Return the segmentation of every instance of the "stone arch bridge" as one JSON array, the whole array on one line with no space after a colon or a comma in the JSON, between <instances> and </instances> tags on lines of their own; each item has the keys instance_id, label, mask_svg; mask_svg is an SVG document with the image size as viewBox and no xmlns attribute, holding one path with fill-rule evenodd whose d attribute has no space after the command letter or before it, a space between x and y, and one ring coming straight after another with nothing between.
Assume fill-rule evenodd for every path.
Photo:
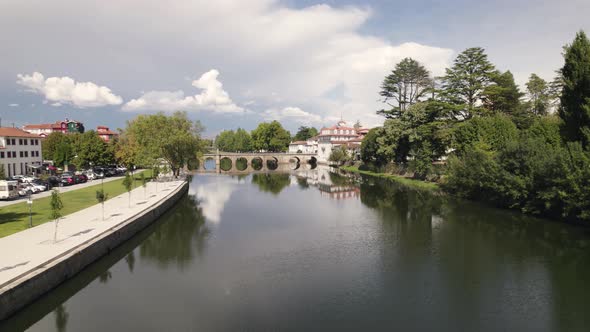
<instances>
[{"instance_id":1,"label":"stone arch bridge","mask_svg":"<svg viewBox=\"0 0 590 332\"><path fill-rule=\"evenodd\" d=\"M204 154L199 161L199 171L223 173L245 173L255 171L261 171L283 169L296 169L301 165L313 165L317 164L317 158L316 154L311 154L299 153L295 154L291 153L255 153L257 152L247 153L218 152L214 153ZM205 169L205 163L211 160L215 161L215 169ZM226 166L231 161L231 167L227 170L221 169L222 160L228 159L229 161L224 161ZM238 160L241 163L238 165Z\"/></svg>"}]
</instances>

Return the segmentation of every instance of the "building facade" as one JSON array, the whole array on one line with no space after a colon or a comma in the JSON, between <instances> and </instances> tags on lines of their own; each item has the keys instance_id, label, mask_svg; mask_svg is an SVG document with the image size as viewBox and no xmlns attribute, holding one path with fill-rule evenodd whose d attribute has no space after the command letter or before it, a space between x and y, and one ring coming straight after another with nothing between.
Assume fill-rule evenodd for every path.
<instances>
[{"instance_id":1,"label":"building facade","mask_svg":"<svg viewBox=\"0 0 590 332\"><path fill-rule=\"evenodd\" d=\"M66 118L65 120L47 124L32 124L23 126L23 130L29 133L45 137L50 134L54 132L60 132L65 134L72 133L83 133L85 129L83 123L74 120L70 120Z\"/></svg>"},{"instance_id":2,"label":"building facade","mask_svg":"<svg viewBox=\"0 0 590 332\"><path fill-rule=\"evenodd\" d=\"M97 126L97 132L99 136L104 142L108 143L118 136L119 135L115 132L110 131L109 127L103 126Z\"/></svg>"},{"instance_id":3,"label":"building facade","mask_svg":"<svg viewBox=\"0 0 590 332\"><path fill-rule=\"evenodd\" d=\"M310 138L305 141L295 141L290 143L288 152L291 153L296 153L317 154L318 152L318 138L319 137L315 136Z\"/></svg>"},{"instance_id":4,"label":"building facade","mask_svg":"<svg viewBox=\"0 0 590 332\"><path fill-rule=\"evenodd\" d=\"M360 151L360 147L362 140L368 131L367 129L357 129L353 127L347 127L345 121L340 121L338 124L332 127L322 128L318 137L318 162L323 163L328 163L329 158L334 148L342 146L348 149L355 157Z\"/></svg>"},{"instance_id":5,"label":"building facade","mask_svg":"<svg viewBox=\"0 0 590 332\"><path fill-rule=\"evenodd\" d=\"M23 175L36 173L42 167L41 139L39 135L29 133L18 128L4 127L0 127L0 167L3 167L6 176L11 177L15 175Z\"/></svg>"}]
</instances>

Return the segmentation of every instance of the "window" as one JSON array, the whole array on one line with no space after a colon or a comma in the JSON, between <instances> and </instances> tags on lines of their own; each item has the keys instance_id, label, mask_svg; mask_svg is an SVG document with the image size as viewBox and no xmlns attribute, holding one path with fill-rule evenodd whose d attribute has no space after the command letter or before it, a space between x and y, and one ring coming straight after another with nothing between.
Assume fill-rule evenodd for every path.
<instances>
[{"instance_id":1,"label":"window","mask_svg":"<svg viewBox=\"0 0 590 332\"><path fill-rule=\"evenodd\" d=\"M0 158L5 158L5 153L4 152L0 152Z\"/></svg>"},{"instance_id":2,"label":"window","mask_svg":"<svg viewBox=\"0 0 590 332\"><path fill-rule=\"evenodd\" d=\"M30 141L30 145L35 145L35 140L31 139Z\"/></svg>"},{"instance_id":3,"label":"window","mask_svg":"<svg viewBox=\"0 0 590 332\"><path fill-rule=\"evenodd\" d=\"M29 156L28 151L25 151L24 153L24 157L28 157Z\"/></svg>"},{"instance_id":4,"label":"window","mask_svg":"<svg viewBox=\"0 0 590 332\"><path fill-rule=\"evenodd\" d=\"M23 139L23 141L24 145L28 145L28 140L27 139Z\"/></svg>"},{"instance_id":5,"label":"window","mask_svg":"<svg viewBox=\"0 0 590 332\"><path fill-rule=\"evenodd\" d=\"M19 151L19 154L20 158L24 158L22 157L24 156L23 151Z\"/></svg>"},{"instance_id":6,"label":"window","mask_svg":"<svg viewBox=\"0 0 590 332\"><path fill-rule=\"evenodd\" d=\"M16 139L11 139L12 143L12 145L16 145Z\"/></svg>"},{"instance_id":7,"label":"window","mask_svg":"<svg viewBox=\"0 0 590 332\"><path fill-rule=\"evenodd\" d=\"M7 138L9 139L6 139L6 145L11 145L11 139Z\"/></svg>"}]
</instances>

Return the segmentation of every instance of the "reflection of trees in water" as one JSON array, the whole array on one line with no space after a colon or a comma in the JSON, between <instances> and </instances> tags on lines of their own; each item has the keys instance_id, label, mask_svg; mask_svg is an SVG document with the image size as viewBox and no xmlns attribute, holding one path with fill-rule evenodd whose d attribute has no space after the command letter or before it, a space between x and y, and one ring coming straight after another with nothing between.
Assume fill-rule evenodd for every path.
<instances>
[{"instance_id":1,"label":"reflection of trees in water","mask_svg":"<svg viewBox=\"0 0 590 332\"><path fill-rule=\"evenodd\" d=\"M269 192L275 195L277 195L285 188L290 185L290 178L289 174L275 174L264 173L260 174L252 174L252 182L258 186L261 191L265 192Z\"/></svg>"},{"instance_id":2,"label":"reflection of trees in water","mask_svg":"<svg viewBox=\"0 0 590 332\"><path fill-rule=\"evenodd\" d=\"M376 210L381 216L384 237L382 255L384 266L394 265L394 269L402 271L405 276L397 280L395 286L399 289L417 289L435 273L441 289L446 289L445 301L449 307L450 320L477 323L464 317L477 317L490 308L486 303L496 303L508 310L514 310L513 301L522 297L532 296L527 306L532 310L547 310L547 320L553 322L555 330L573 331L587 328L587 320L582 308L590 308L590 291L585 291L583 280L590 280L590 266L589 235L587 231L558 223L536 219L511 211L496 209L473 203L409 188L391 181L366 177L361 185L361 200L363 204ZM512 293L505 293L503 289L490 292L497 284L508 282L515 284ZM482 326L467 326L463 330L478 330ZM534 294L530 294L528 288L535 289ZM441 224L435 224L432 220L439 220ZM400 297L412 295L403 293Z\"/></svg>"},{"instance_id":3,"label":"reflection of trees in water","mask_svg":"<svg viewBox=\"0 0 590 332\"><path fill-rule=\"evenodd\" d=\"M65 332L66 330L69 315L65 308L64 304L60 304L60 305L56 307L54 311L55 319L55 324L57 331L61 332Z\"/></svg>"},{"instance_id":4,"label":"reflection of trees in water","mask_svg":"<svg viewBox=\"0 0 590 332\"><path fill-rule=\"evenodd\" d=\"M135 258L134 251L131 251L125 258L125 260L128 266L130 272L133 273L134 268L135 264Z\"/></svg>"},{"instance_id":5,"label":"reflection of trees in water","mask_svg":"<svg viewBox=\"0 0 590 332\"><path fill-rule=\"evenodd\" d=\"M338 186L342 187L351 186L355 186L355 184L352 178L346 177L340 174L333 172L329 172L329 174L330 180L333 186Z\"/></svg>"},{"instance_id":6,"label":"reflection of trees in water","mask_svg":"<svg viewBox=\"0 0 590 332\"><path fill-rule=\"evenodd\" d=\"M220 160L220 164L219 167L224 171L228 171L232 169L232 160L226 157Z\"/></svg>"},{"instance_id":7,"label":"reflection of trees in water","mask_svg":"<svg viewBox=\"0 0 590 332\"><path fill-rule=\"evenodd\" d=\"M171 264L175 264L178 268L182 269L189 265L193 260L203 252L210 231L205 225L205 219L200 206L195 197L187 195L181 199L176 206L162 217L162 222L150 236L140 245L139 250L140 257L145 260L157 262L160 267L166 268Z\"/></svg>"},{"instance_id":8,"label":"reflection of trees in water","mask_svg":"<svg viewBox=\"0 0 590 332\"><path fill-rule=\"evenodd\" d=\"M299 188L303 189L304 190L309 188L310 186L308 182L307 178L303 177L297 177L297 181Z\"/></svg>"},{"instance_id":9,"label":"reflection of trees in water","mask_svg":"<svg viewBox=\"0 0 590 332\"><path fill-rule=\"evenodd\" d=\"M106 271L105 271L99 275L99 282L102 283L106 284L111 278L112 280L112 273L108 270Z\"/></svg>"}]
</instances>

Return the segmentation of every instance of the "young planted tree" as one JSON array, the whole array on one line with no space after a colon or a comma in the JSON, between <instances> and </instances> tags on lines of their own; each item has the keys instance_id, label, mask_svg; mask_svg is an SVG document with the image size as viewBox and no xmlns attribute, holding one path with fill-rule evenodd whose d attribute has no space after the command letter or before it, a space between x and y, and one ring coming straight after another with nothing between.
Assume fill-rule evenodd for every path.
<instances>
[{"instance_id":1,"label":"young planted tree","mask_svg":"<svg viewBox=\"0 0 590 332\"><path fill-rule=\"evenodd\" d=\"M4 165L2 164L0 164L0 179L2 179L2 180L6 178L5 170L4 169Z\"/></svg>"},{"instance_id":2,"label":"young planted tree","mask_svg":"<svg viewBox=\"0 0 590 332\"><path fill-rule=\"evenodd\" d=\"M51 196L50 206L51 210L50 216L55 222L55 228L53 241L55 244L57 237L58 223L60 218L62 217L61 211L63 208L63 203L61 199L60 193L56 190L53 190Z\"/></svg>"},{"instance_id":3,"label":"young planted tree","mask_svg":"<svg viewBox=\"0 0 590 332\"><path fill-rule=\"evenodd\" d=\"M565 64L561 71L563 77L564 83L559 110L559 116L563 121L562 134L567 141L581 141L583 147L588 148L590 145L590 42L584 32L580 30L577 34L572 44L565 47L565 54L564 52Z\"/></svg>"},{"instance_id":4,"label":"young planted tree","mask_svg":"<svg viewBox=\"0 0 590 332\"><path fill-rule=\"evenodd\" d=\"M133 185L133 181L132 177L129 172L126 172L125 177L122 183L128 193L129 201L129 208L131 205L131 192Z\"/></svg>"},{"instance_id":5,"label":"young planted tree","mask_svg":"<svg viewBox=\"0 0 590 332\"><path fill-rule=\"evenodd\" d=\"M158 166L154 166L152 169L152 178L154 182L155 180L156 188L156 193L158 190L158 179L160 172L160 167Z\"/></svg>"},{"instance_id":6,"label":"young planted tree","mask_svg":"<svg viewBox=\"0 0 590 332\"><path fill-rule=\"evenodd\" d=\"M140 179L142 186L144 189L144 200L146 197L147 181L148 181L146 177L145 176L144 172L141 172L140 175Z\"/></svg>"},{"instance_id":7,"label":"young planted tree","mask_svg":"<svg viewBox=\"0 0 590 332\"><path fill-rule=\"evenodd\" d=\"M108 198L108 193L105 193L103 189L101 189L96 191L96 198L99 204L101 204L102 208L102 219L104 222L104 204L105 202Z\"/></svg>"}]
</instances>

